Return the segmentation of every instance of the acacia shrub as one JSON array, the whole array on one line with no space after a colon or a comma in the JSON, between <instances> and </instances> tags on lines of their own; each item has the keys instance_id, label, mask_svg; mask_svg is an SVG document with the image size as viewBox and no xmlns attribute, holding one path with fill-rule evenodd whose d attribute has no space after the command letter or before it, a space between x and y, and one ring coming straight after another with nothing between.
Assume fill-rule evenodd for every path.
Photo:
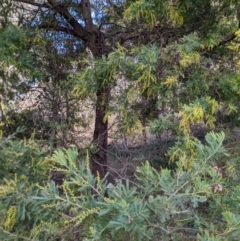
<instances>
[{"instance_id":1,"label":"acacia shrub","mask_svg":"<svg viewBox=\"0 0 240 241\"><path fill-rule=\"evenodd\" d=\"M214 241L221 240L238 240L240 229L239 209L235 208L239 200L240 189L239 185L231 185L233 179L229 177L231 171L226 171L224 175L219 171L223 161L229 159L229 163L234 163L228 155L226 150L222 145L224 138L224 133L218 134L211 132L206 135L206 144L191 139L192 152L189 151L189 142L179 142L171 149L170 154L175 157L176 166L175 170L154 168L147 162L136 169L135 180L118 181L114 184L107 183L106 179L101 179L92 175L89 166L89 159L87 155L85 160L79 160L77 149L70 149L58 150L52 155L45 159L52 169L63 173L65 177L63 184L59 187L53 182L32 183L26 178L21 177L3 180L0 187L1 211L3 217L0 228L3 234L0 240L119 240L169 240L210 240Z\"/></svg>"}]
</instances>

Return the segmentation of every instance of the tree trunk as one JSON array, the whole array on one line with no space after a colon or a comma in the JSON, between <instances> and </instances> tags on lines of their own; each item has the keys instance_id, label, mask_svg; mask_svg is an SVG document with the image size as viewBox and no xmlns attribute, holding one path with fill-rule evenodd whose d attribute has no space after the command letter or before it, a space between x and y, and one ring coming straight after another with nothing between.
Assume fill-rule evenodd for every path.
<instances>
[{"instance_id":1,"label":"tree trunk","mask_svg":"<svg viewBox=\"0 0 240 241\"><path fill-rule=\"evenodd\" d=\"M92 163L92 172L96 177L99 173L100 178L102 178L106 175L107 171L107 158L108 136L108 120L106 116L105 116L107 111L108 105L109 92L108 88L104 87L98 90L97 94L96 113L95 122L95 126L93 140L97 147L97 152L93 153L91 161Z\"/></svg>"},{"instance_id":2,"label":"tree trunk","mask_svg":"<svg viewBox=\"0 0 240 241\"><path fill-rule=\"evenodd\" d=\"M93 175L95 176L99 175L102 180L107 173L107 166L108 160L107 156L108 140L108 119L106 115L107 113L109 103L109 90L108 86L102 84L100 79L99 88L96 93L97 99L96 101L95 122L93 141L97 148L96 152L92 154L91 159L91 166ZM107 48L105 42L103 34L100 31L94 30L94 42L90 44L89 48L90 48L94 57L98 58L104 55L108 55L110 49Z\"/></svg>"}]
</instances>

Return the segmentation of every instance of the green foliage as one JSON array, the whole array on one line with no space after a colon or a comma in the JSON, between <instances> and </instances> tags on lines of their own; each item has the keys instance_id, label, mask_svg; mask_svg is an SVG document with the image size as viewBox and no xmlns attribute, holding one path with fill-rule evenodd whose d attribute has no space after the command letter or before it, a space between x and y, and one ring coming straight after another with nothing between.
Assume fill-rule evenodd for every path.
<instances>
[{"instance_id":1,"label":"green foliage","mask_svg":"<svg viewBox=\"0 0 240 241\"><path fill-rule=\"evenodd\" d=\"M9 107L8 110L3 111L4 117L4 121L3 119L1 126L2 134L5 138L6 137L13 135L16 137L21 138L31 138L34 132L34 123L32 119L32 111L25 109L21 112L19 112L11 111ZM17 134L16 131L17 129L21 129L21 131L17 131ZM19 128L22 127L24 128Z\"/></svg>"},{"instance_id":2,"label":"green foliage","mask_svg":"<svg viewBox=\"0 0 240 241\"><path fill-rule=\"evenodd\" d=\"M170 115L166 115L166 116L161 115L159 118L154 120L149 123L150 131L155 134L162 133L167 130L170 129L174 129L173 124L172 120L171 122L171 117Z\"/></svg>"},{"instance_id":3,"label":"green foliage","mask_svg":"<svg viewBox=\"0 0 240 241\"><path fill-rule=\"evenodd\" d=\"M98 177L94 178L90 172L88 155L84 161L78 161L78 153L76 149L59 150L46 159L50 164L53 170L61 172L65 176L63 184L59 187L53 182L42 184L31 184L29 179L23 177L5 178L0 187L2 204L0 211L4 217L1 223L2 236L0 236L2 240L30 240L54 240L160 240L168 240L169 236L177 240L192 240L188 237L194 237L198 236L198 240L237 240L240 228L239 210L233 214L232 210L239 199L239 186L230 188L230 196L228 193L227 180L216 170L215 166L220 164L221 159L228 154L222 145L224 138L224 133L216 134L212 132L206 135L206 145L196 141L192 143L195 158L191 165L186 169L191 154L186 148L182 148L179 156L175 170L163 169L159 170L155 169L147 162L136 169L136 183L129 180L123 183L119 181L115 184L107 183Z\"/></svg>"},{"instance_id":4,"label":"green foliage","mask_svg":"<svg viewBox=\"0 0 240 241\"><path fill-rule=\"evenodd\" d=\"M36 74L36 70L34 69L33 64L34 60L33 55L29 50L29 37L26 32L22 31L17 27L13 25L9 25L3 28L0 28L0 67L0 78L4 81L5 85L4 86L2 82L0 86L1 93L5 93L5 97L13 98L16 90L20 93L26 92L27 88L27 82L31 82ZM30 78L23 83L22 78L23 74L26 77Z\"/></svg>"},{"instance_id":5,"label":"green foliage","mask_svg":"<svg viewBox=\"0 0 240 241\"><path fill-rule=\"evenodd\" d=\"M214 122L217 120L214 118L214 114L218 111L219 107L218 103L214 100L208 97L206 98L202 98L199 100L197 100L189 105L184 105L183 107L182 114L182 118L179 126L182 131L189 134L191 125L195 124L196 123L203 123L207 125L212 129L214 126Z\"/></svg>"},{"instance_id":6,"label":"green foliage","mask_svg":"<svg viewBox=\"0 0 240 241\"><path fill-rule=\"evenodd\" d=\"M18 68L20 69L24 67L30 67L31 65L31 59L29 59L30 55L28 54L27 53L27 37L25 32L21 31L18 27L11 25L10 25L5 28L1 28L0 35L1 42L0 49L1 50L0 61L6 65L6 66L12 64Z\"/></svg>"},{"instance_id":7,"label":"green foliage","mask_svg":"<svg viewBox=\"0 0 240 241\"><path fill-rule=\"evenodd\" d=\"M125 13L124 18L129 20L136 19L137 22L142 19L145 21L148 26L152 28L154 25L156 21L156 17L155 17L153 9L155 5L154 4L154 3L150 1L140 0L141 1L136 1L131 4L125 11Z\"/></svg>"},{"instance_id":8,"label":"green foliage","mask_svg":"<svg viewBox=\"0 0 240 241\"><path fill-rule=\"evenodd\" d=\"M33 183L44 180L46 176L47 168L46 164L44 162L44 158L46 154L43 150L42 151L34 140L19 140L13 135L6 138L1 136L0 140L0 182L4 181L4 178L9 180L14 179L15 175L23 176L27 178L31 184ZM18 128L16 135L22 132L21 128Z\"/></svg>"},{"instance_id":9,"label":"green foliage","mask_svg":"<svg viewBox=\"0 0 240 241\"><path fill-rule=\"evenodd\" d=\"M217 150L217 153L221 154L222 155L226 155L226 154L225 150L221 146L223 141L225 137L224 133L216 134L215 135L212 131L206 135L205 140L208 145L208 147L204 146L200 141L196 141L196 139L188 136L186 136L179 140L174 147L172 147L169 151L170 161L173 162L178 161L182 162L183 159L183 161L182 165L184 169L188 169L193 167L193 165L197 165L199 164L197 160L199 156L203 156L202 160L209 161L209 165L213 161L210 156L211 151L212 152L216 152L216 151L213 150ZM214 155L214 159L216 160L218 155ZM216 140L216 135L218 138L218 140ZM186 154L188 158L186 161Z\"/></svg>"},{"instance_id":10,"label":"green foliage","mask_svg":"<svg viewBox=\"0 0 240 241\"><path fill-rule=\"evenodd\" d=\"M47 181L48 177L48 164L44 160L46 154L34 140L19 140L13 135L6 138L1 137L0 143L0 197L1 201L0 212L1 216L0 227L0 234L1 240L19 240L28 239L26 232L22 230L22 225L26 225L26 227L33 228L40 221L37 217L40 210L39 209L31 210L34 205L30 197L37 194L39 190L39 184ZM45 221L47 221L47 213L42 216L46 217ZM17 134L22 131L19 127Z\"/></svg>"}]
</instances>

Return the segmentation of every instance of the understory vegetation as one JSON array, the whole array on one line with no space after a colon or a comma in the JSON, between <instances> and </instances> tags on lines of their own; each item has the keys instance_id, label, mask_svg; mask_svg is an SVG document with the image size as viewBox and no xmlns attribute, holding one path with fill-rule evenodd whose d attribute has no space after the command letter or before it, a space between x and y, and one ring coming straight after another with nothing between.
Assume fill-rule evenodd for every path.
<instances>
[{"instance_id":1,"label":"understory vegetation","mask_svg":"<svg viewBox=\"0 0 240 241\"><path fill-rule=\"evenodd\" d=\"M5 241L146 241L240 241L240 104L240 2L236 0L88 0L2 0L0 7L0 240Z\"/></svg>"},{"instance_id":2,"label":"understory vegetation","mask_svg":"<svg viewBox=\"0 0 240 241\"><path fill-rule=\"evenodd\" d=\"M1 139L1 184L0 188L1 208L1 240L160 240L221 240L238 240L240 233L240 214L239 203L240 199L239 170L239 149L231 150L236 143L228 150L224 148L223 143L225 136L223 132L218 133L208 132L204 145L198 140L186 139L182 142L178 142L169 152L170 157L174 158L174 168L154 168L146 161L137 167L134 174L134 178L121 180L117 178L114 183L107 182L107 178L101 179L92 175L89 164L89 156L81 157L76 148L57 150L51 155L47 155L43 150L37 149L34 140L22 141L13 136ZM50 175L59 171L63 176L63 182L59 185L52 181Z\"/></svg>"}]
</instances>

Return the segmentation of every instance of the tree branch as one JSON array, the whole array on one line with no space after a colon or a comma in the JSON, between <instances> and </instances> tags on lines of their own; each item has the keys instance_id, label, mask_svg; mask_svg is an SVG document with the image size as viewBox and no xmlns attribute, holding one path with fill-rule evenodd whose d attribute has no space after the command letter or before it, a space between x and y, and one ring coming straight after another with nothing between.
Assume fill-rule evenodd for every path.
<instances>
[{"instance_id":1,"label":"tree branch","mask_svg":"<svg viewBox=\"0 0 240 241\"><path fill-rule=\"evenodd\" d=\"M80 6L81 6L84 19L84 20L86 27L87 31L91 32L95 29L94 28L93 22L91 14L91 9L89 0L82 0Z\"/></svg>"},{"instance_id":2,"label":"tree branch","mask_svg":"<svg viewBox=\"0 0 240 241\"><path fill-rule=\"evenodd\" d=\"M37 26L40 29L54 29L54 30L66 33L76 37L79 37L75 32L73 29L65 28L67 27L62 27L62 26L50 23L44 23Z\"/></svg>"},{"instance_id":3,"label":"tree branch","mask_svg":"<svg viewBox=\"0 0 240 241\"><path fill-rule=\"evenodd\" d=\"M61 4L60 4L54 0L47 0L48 2L52 7L54 9L65 18L65 19L72 27L75 32L76 35L73 36L77 36L83 40L89 42L89 38L91 37L87 30L71 15L66 7Z\"/></svg>"},{"instance_id":4,"label":"tree branch","mask_svg":"<svg viewBox=\"0 0 240 241\"><path fill-rule=\"evenodd\" d=\"M234 33L232 33L232 34L224 38L209 51L205 50L203 53L203 55L208 56L206 57L210 57L212 56L211 52L218 47L222 46L230 42L236 38L238 36ZM239 23L238 29L240 28L240 24Z\"/></svg>"},{"instance_id":5,"label":"tree branch","mask_svg":"<svg viewBox=\"0 0 240 241\"><path fill-rule=\"evenodd\" d=\"M232 35L231 33L231 35L224 38L224 39L219 42L219 44L215 47L219 47L228 43L235 39L237 36L234 32Z\"/></svg>"},{"instance_id":6,"label":"tree branch","mask_svg":"<svg viewBox=\"0 0 240 241\"><path fill-rule=\"evenodd\" d=\"M234 33L232 34L231 35L226 37L221 41L219 43L216 47L218 47L224 45L229 42L230 42L236 38L238 36ZM238 31L240 28L240 10L238 10L237 13L238 27Z\"/></svg>"}]
</instances>

